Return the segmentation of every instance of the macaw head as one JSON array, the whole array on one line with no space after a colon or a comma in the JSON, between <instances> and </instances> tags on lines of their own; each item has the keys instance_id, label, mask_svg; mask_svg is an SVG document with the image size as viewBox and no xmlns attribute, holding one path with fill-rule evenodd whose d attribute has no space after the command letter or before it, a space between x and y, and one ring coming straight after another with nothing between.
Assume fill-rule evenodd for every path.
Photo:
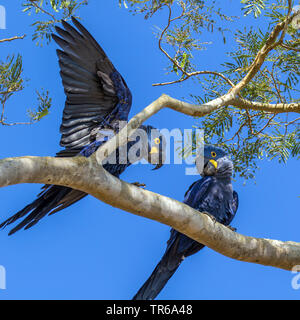
<instances>
[{"instance_id":1,"label":"macaw head","mask_svg":"<svg viewBox=\"0 0 300 320\"><path fill-rule=\"evenodd\" d=\"M154 169L152 170L156 170L162 167L165 161L166 157L166 142L165 137L161 134L159 130L154 127L149 125L145 126L144 125L139 128L144 129L147 135L147 143L143 146L145 146L143 153L143 158L153 165L156 165Z\"/></svg>"},{"instance_id":2,"label":"macaw head","mask_svg":"<svg viewBox=\"0 0 300 320\"><path fill-rule=\"evenodd\" d=\"M200 175L206 176L210 176L218 174L219 175L229 175L231 176L233 168L233 166L232 162L228 157L225 151L220 148L216 147L215 146L206 144L205 146L204 144L204 162L203 171Z\"/></svg>"}]
</instances>

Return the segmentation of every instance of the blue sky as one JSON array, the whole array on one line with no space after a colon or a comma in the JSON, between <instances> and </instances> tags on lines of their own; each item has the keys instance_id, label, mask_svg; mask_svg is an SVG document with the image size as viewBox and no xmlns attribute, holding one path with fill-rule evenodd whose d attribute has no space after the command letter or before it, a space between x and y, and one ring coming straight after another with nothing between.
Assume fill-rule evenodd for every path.
<instances>
[{"instance_id":1,"label":"blue sky","mask_svg":"<svg viewBox=\"0 0 300 320\"><path fill-rule=\"evenodd\" d=\"M150 274L164 252L169 233L169 227L113 208L90 196L66 210L44 219L36 226L28 231L22 231L11 237L7 237L7 229L0 232L0 264L7 269L7 290L0 290L0 299L131 299ZM24 121L26 110L35 106L35 88L49 89L53 102L51 113L39 123L31 126L0 127L0 157L31 155L54 155L59 149L59 127L65 99L60 78L54 43L42 48L36 47L31 40L32 27L28 27L34 18L21 12L21 7L18 1L1 0L0 4L7 8L7 30L0 30L0 38L27 33L26 39L1 45L0 59L4 60L7 55L13 52L23 53L25 77L29 79L26 89L12 98L7 107L8 121ZM80 11L83 23L103 47L117 68L121 72L133 94L134 99L130 117L164 93L180 99L192 92L198 93L199 89L189 82L180 86L152 87L152 83L170 80L164 73L165 59L159 51L153 34L154 24L162 24L166 18L164 12L153 20L146 21L140 16L133 16L117 6L117 1L91 1L90 5ZM235 261L206 248L199 253L185 260L159 296L160 299L300 299L300 292L291 288L291 281L293 276L290 272L263 266ZM240 233L251 236L287 240L300 241L299 228L300 223L299 208L299 163L290 159L286 165L262 160L256 176L256 184L251 180L245 185L240 178L233 183L240 196L240 206L233 224ZM198 177L185 175L185 165L168 165L157 171L151 171L151 165L131 166L121 178L129 182L139 181L145 183L150 190L181 200L187 188ZM0 189L1 204L0 219L5 219L33 200L40 189L40 185L19 185ZM159 128L191 128L196 120L169 110L164 110L147 122ZM220 42L201 54L198 59L199 69L217 69L233 41L228 41L226 46L218 36L211 36ZM233 15L240 15L238 1L229 1ZM254 23L251 19L244 23Z\"/></svg>"}]
</instances>

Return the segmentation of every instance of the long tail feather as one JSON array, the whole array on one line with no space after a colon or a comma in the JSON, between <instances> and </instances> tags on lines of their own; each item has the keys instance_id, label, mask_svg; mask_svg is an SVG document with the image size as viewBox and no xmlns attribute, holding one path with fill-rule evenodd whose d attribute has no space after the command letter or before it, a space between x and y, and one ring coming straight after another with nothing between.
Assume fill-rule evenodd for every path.
<instances>
[{"instance_id":1,"label":"long tail feather","mask_svg":"<svg viewBox=\"0 0 300 320\"><path fill-rule=\"evenodd\" d=\"M161 260L156 267L149 278L144 284L133 298L133 300L154 300L161 291L178 268L183 260L187 257L194 254L203 248L204 248L204 245L197 242L183 234L171 228L171 234L170 238L167 243L167 248L165 253Z\"/></svg>"},{"instance_id":2,"label":"long tail feather","mask_svg":"<svg viewBox=\"0 0 300 320\"><path fill-rule=\"evenodd\" d=\"M178 255L176 256L171 256L170 252L167 252L162 259L158 264L151 275L148 279L133 298L133 300L151 300L155 299L157 295L158 295L175 272L183 260L184 257Z\"/></svg>"},{"instance_id":3,"label":"long tail feather","mask_svg":"<svg viewBox=\"0 0 300 320\"><path fill-rule=\"evenodd\" d=\"M39 194L37 199L27 206L5 221L1 225L0 223L0 228L4 228L22 218L25 217L20 223L9 232L9 235L11 235L23 228L26 230L30 228L36 224L44 217L48 214L52 214L61 210L67 207L81 199L87 195L81 191L73 190L67 187L57 186L52 185L50 186L44 186L44 190Z\"/></svg>"}]
</instances>

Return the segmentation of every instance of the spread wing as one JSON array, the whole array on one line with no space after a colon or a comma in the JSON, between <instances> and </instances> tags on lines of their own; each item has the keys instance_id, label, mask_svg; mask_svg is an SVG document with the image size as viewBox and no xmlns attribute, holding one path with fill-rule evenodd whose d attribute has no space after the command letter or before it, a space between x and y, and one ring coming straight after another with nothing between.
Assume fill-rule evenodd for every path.
<instances>
[{"instance_id":1,"label":"spread wing","mask_svg":"<svg viewBox=\"0 0 300 320\"><path fill-rule=\"evenodd\" d=\"M58 35L52 35L53 38L62 49L56 51L59 59L60 72L66 96L66 101L60 130L62 135L60 145L68 149L72 148L81 148L91 142L91 136L96 132L92 130L98 128L103 124L109 124L114 120L122 120L127 121L131 105L131 93L122 77L115 68L103 50L96 41L84 27L75 19L75 18L71 18L77 30L69 24L63 21L62 24L64 28L56 27Z\"/></svg>"}]
</instances>

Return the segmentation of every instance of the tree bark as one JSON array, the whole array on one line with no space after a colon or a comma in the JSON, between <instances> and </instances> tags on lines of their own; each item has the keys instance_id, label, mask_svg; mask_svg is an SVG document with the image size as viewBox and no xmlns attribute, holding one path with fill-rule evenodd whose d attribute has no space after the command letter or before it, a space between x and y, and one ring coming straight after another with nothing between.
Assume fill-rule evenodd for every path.
<instances>
[{"instance_id":1,"label":"tree bark","mask_svg":"<svg viewBox=\"0 0 300 320\"><path fill-rule=\"evenodd\" d=\"M134 214L160 222L170 226L199 242L224 255L237 260L290 270L296 265L300 265L300 243L254 238L237 233L217 222L212 221L210 217L176 200L142 189L118 179L111 175L99 165L95 155L88 158L83 157L67 158L39 157L29 157L9 158L0 160L0 187L23 183L37 183L61 185L74 188L85 192L108 204Z\"/></svg>"}]
</instances>

